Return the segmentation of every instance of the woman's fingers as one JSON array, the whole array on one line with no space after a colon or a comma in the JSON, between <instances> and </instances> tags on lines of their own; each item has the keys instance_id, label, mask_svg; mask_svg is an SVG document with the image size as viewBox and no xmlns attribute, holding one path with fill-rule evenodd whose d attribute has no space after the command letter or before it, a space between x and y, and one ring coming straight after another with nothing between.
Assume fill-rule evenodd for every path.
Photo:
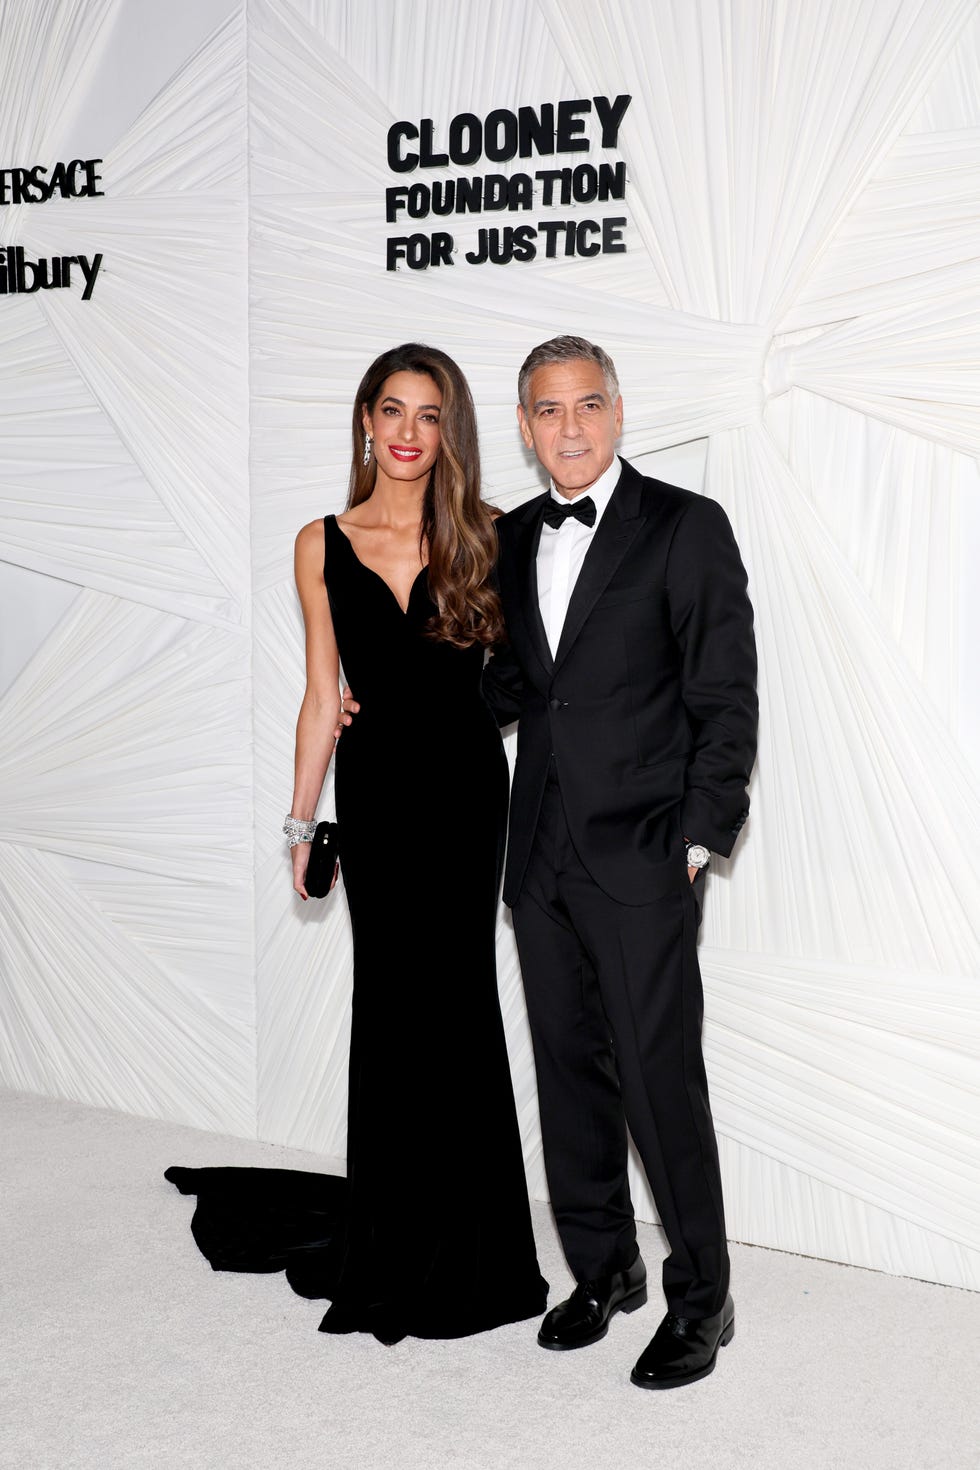
<instances>
[{"instance_id":1,"label":"woman's fingers","mask_svg":"<svg viewBox=\"0 0 980 1470\"><path fill-rule=\"evenodd\" d=\"M294 891L305 901L309 896L305 886L305 879L309 860L310 848L309 843L295 844L291 851Z\"/></svg>"},{"instance_id":2,"label":"woman's fingers","mask_svg":"<svg viewBox=\"0 0 980 1470\"><path fill-rule=\"evenodd\" d=\"M349 689L345 689L343 698L338 716L338 722L334 732L334 740L339 739L345 726L350 726L352 722L352 715L360 711L360 704L351 697Z\"/></svg>"}]
</instances>

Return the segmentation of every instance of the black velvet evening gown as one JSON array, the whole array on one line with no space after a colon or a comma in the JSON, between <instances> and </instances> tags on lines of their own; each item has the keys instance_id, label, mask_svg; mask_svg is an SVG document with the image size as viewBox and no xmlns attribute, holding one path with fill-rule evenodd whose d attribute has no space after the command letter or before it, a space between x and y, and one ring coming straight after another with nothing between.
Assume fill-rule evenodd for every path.
<instances>
[{"instance_id":1,"label":"black velvet evening gown","mask_svg":"<svg viewBox=\"0 0 980 1470\"><path fill-rule=\"evenodd\" d=\"M362 707L336 749L336 794L344 883L352 921L354 962L346 1179L283 1170L171 1168L166 1178L199 1198L192 1226L197 1243L216 1269L280 1271L300 1295L330 1299L322 1332L368 1331L387 1343L404 1337L452 1338L541 1314L548 1287L540 1276L531 1226L519 1133L496 985L494 929L505 832L508 774L497 726L479 690L484 651L478 646L462 650L424 636L425 624L435 610L421 571L404 613L385 580L361 563L333 515L325 518L325 579L344 672Z\"/></svg>"}]
</instances>

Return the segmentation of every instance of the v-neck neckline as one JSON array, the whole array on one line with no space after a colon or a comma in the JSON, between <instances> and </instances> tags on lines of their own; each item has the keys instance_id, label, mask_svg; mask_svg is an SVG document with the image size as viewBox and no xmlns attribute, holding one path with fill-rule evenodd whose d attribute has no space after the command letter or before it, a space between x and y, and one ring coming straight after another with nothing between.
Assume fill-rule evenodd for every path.
<instances>
[{"instance_id":1,"label":"v-neck neckline","mask_svg":"<svg viewBox=\"0 0 980 1470\"><path fill-rule=\"evenodd\" d=\"M364 571L377 579L388 592L402 617L407 617L410 610L413 597L420 578L428 571L427 566L422 566L413 581L406 606L402 607L400 600L392 587L381 574L362 560L358 554L351 539L339 524L336 514L333 518L337 530L346 542L355 561Z\"/></svg>"}]
</instances>

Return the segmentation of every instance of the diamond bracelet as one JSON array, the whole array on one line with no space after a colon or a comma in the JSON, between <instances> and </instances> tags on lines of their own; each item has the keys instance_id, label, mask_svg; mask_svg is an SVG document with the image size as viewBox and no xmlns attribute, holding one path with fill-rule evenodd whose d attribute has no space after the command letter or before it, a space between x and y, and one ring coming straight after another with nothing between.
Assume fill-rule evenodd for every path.
<instances>
[{"instance_id":1,"label":"diamond bracelet","mask_svg":"<svg viewBox=\"0 0 980 1470\"><path fill-rule=\"evenodd\" d=\"M307 842L312 842L316 827L316 821L299 819L291 815L286 815L282 830L288 840L288 844L290 848L300 843Z\"/></svg>"}]
</instances>

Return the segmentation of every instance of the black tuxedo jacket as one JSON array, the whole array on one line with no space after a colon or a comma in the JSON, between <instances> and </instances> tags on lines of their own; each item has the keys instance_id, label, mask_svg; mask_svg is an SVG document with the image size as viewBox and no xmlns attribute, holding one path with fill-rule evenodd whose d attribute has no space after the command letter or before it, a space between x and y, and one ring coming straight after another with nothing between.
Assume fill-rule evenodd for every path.
<instances>
[{"instance_id":1,"label":"black tuxedo jacket","mask_svg":"<svg viewBox=\"0 0 980 1470\"><path fill-rule=\"evenodd\" d=\"M556 657L551 656L537 601L536 558L547 492L498 519L498 579L510 644L487 663L483 689L500 725L520 719L504 884L504 901L513 905L522 887L550 762L554 755L570 835L585 867L605 893L626 905L645 903L687 883L684 838L727 856L748 813L747 785L755 755L757 716L755 644L746 576L727 516L716 501L641 475L623 460L621 477L597 529L573 591Z\"/></svg>"}]
</instances>

